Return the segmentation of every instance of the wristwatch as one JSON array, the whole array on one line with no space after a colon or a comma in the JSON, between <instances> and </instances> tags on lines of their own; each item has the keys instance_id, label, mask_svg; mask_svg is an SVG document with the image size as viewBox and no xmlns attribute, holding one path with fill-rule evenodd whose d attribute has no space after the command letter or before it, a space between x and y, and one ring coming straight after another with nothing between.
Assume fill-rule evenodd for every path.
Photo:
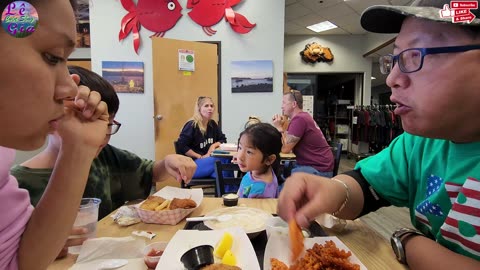
<instances>
[{"instance_id":1,"label":"wristwatch","mask_svg":"<svg viewBox=\"0 0 480 270\"><path fill-rule=\"evenodd\" d=\"M403 264L407 265L406 259L406 255L404 245L404 241L410 237L417 235L423 235L423 234L416 230L408 228L402 228L397 230L392 234L392 235L390 239L391 245L394 252L398 261Z\"/></svg>"}]
</instances>

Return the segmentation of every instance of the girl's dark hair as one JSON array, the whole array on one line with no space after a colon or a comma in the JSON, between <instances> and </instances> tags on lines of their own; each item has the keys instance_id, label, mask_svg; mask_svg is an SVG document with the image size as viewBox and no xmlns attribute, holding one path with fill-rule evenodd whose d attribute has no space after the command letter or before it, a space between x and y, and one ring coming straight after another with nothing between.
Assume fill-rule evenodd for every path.
<instances>
[{"instance_id":1,"label":"girl's dark hair","mask_svg":"<svg viewBox=\"0 0 480 270\"><path fill-rule=\"evenodd\" d=\"M263 161L267 160L267 157L273 154L277 157L272 165L273 169L279 180L280 154L282 146L282 136L280 132L274 127L268 123L257 123L249 126L242 132L239 137L240 138L244 135L248 136L253 147L257 148L262 152L263 156Z\"/></svg>"},{"instance_id":2,"label":"girl's dark hair","mask_svg":"<svg viewBox=\"0 0 480 270\"><path fill-rule=\"evenodd\" d=\"M108 107L108 111L110 115L116 114L119 108L119 100L117 95L112 85L106 80L99 75L89 70L82 67L76 66L68 66L70 74L75 74L79 75L80 79L80 84L88 87L92 90L99 92L101 96L101 100L105 102Z\"/></svg>"}]
</instances>

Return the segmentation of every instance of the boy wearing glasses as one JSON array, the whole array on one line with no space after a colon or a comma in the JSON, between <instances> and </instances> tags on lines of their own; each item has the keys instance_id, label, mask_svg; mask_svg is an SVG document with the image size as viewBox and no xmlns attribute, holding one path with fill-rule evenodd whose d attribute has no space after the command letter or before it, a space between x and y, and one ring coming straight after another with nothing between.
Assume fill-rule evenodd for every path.
<instances>
[{"instance_id":1,"label":"boy wearing glasses","mask_svg":"<svg viewBox=\"0 0 480 270\"><path fill-rule=\"evenodd\" d=\"M191 178L196 168L195 164L190 158L179 155L168 155L165 160L155 161L144 159L128 151L120 149L108 144L110 137L118 131L121 125L113 119L119 108L119 100L115 91L110 83L97 74L81 67L69 66L70 74L78 74L80 78L80 85L85 85L98 91L108 107L110 118L109 128L103 144L98 150L97 157L93 160L83 197L96 197L102 200L99 210L99 220L128 201L145 198L150 194L153 182L162 179L163 174L169 173L178 179L183 178L187 181ZM55 134L50 134L46 149L31 159L11 169L11 174L17 177L20 187L25 188L29 191L32 205L36 205L40 199L46 187L58 154L58 150L61 145L61 138Z\"/></svg>"},{"instance_id":2,"label":"boy wearing glasses","mask_svg":"<svg viewBox=\"0 0 480 270\"><path fill-rule=\"evenodd\" d=\"M282 153L289 153L293 151L296 156L296 163L294 168L292 169L292 173L303 172L328 177L333 177L334 158L333 154L322 132L310 114L303 111L303 98L301 92L297 90L291 90L283 95L282 106L282 113L291 120L286 131L283 129L284 123L281 115L275 115L272 120L274 125L282 134Z\"/></svg>"},{"instance_id":3,"label":"boy wearing glasses","mask_svg":"<svg viewBox=\"0 0 480 270\"><path fill-rule=\"evenodd\" d=\"M286 221L295 218L300 225L305 226L320 213L333 213L343 219L353 219L384 206L393 205L410 208L411 221L416 230L401 228L391 236L392 247L398 260L412 269L480 269L480 126L477 118L480 113L480 14L477 1L469 1L473 6L463 9L477 16L473 20L458 22L464 13L451 8L469 4L452 1L424 0L414 2L411 7L399 6L372 6L362 14L361 22L363 27L369 31L381 33L399 33L396 39L393 54L382 57L380 61L382 72L388 73L387 83L392 89L391 100L397 104L395 113L401 115L405 133L394 140L387 149L374 156L359 162L354 171L336 176L334 180L302 174L293 175L286 183L279 200L279 213Z\"/></svg>"}]
</instances>

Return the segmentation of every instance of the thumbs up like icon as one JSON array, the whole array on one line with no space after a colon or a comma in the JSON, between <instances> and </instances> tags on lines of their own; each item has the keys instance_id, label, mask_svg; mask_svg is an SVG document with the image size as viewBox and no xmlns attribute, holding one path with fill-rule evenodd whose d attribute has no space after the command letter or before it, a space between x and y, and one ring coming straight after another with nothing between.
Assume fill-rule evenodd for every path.
<instances>
[{"instance_id":1,"label":"thumbs up like icon","mask_svg":"<svg viewBox=\"0 0 480 270\"><path fill-rule=\"evenodd\" d=\"M438 12L440 12L440 16L443 18L447 18L455 16L454 15L454 11L450 9L448 4L446 4L442 7L444 8Z\"/></svg>"}]
</instances>

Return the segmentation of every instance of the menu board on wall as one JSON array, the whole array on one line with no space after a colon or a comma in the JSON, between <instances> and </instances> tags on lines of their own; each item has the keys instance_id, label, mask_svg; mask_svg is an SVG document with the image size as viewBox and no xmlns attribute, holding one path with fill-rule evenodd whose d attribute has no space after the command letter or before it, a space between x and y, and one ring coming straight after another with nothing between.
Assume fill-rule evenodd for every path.
<instances>
[{"instance_id":1,"label":"menu board on wall","mask_svg":"<svg viewBox=\"0 0 480 270\"><path fill-rule=\"evenodd\" d=\"M304 95L303 98L303 109L306 113L307 111L313 118L313 104L314 96L312 95Z\"/></svg>"}]
</instances>

